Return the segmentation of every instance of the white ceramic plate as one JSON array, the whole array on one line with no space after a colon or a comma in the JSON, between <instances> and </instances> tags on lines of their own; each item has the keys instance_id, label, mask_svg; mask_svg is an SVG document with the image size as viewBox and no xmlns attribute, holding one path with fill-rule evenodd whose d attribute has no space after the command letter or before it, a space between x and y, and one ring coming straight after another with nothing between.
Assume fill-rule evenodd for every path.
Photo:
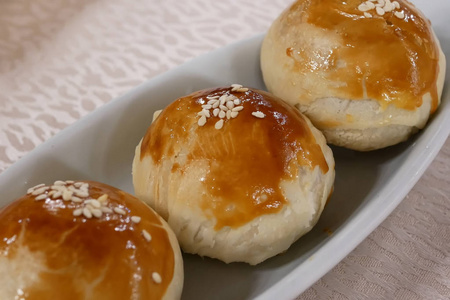
<instances>
[{"instance_id":1,"label":"white ceramic plate","mask_svg":"<svg viewBox=\"0 0 450 300\"><path fill-rule=\"evenodd\" d=\"M334 148L337 175L334 194L315 229L295 243L286 253L254 267L238 263L227 265L221 262L185 254L185 287L182 299L289 299L294 298L326 273L352 250L391 213L417 181L438 152L450 132L449 80L447 78L442 105L425 130L406 143L383 150L367 153L360 153ZM24 194L27 188L41 182L49 183L57 179L89 179L104 182L132 192L131 167L135 147L150 123L153 111L162 108L178 97L199 89L238 82L248 86L264 89L259 67L259 52L262 36L258 36L202 56L180 67L155 78L97 110L37 148L0 175L1 206ZM450 34L447 30L450 0L421 0L415 2L432 21L446 55L450 59ZM326 231L334 232L330 236Z\"/></svg>"}]
</instances>

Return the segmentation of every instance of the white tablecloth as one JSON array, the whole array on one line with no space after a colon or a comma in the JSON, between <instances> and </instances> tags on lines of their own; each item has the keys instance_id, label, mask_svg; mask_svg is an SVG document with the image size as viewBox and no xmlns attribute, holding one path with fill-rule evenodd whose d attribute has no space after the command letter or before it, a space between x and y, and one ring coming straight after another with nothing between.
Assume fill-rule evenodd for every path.
<instances>
[{"instance_id":1,"label":"white tablecloth","mask_svg":"<svg viewBox=\"0 0 450 300\"><path fill-rule=\"evenodd\" d=\"M221 1L195 0L184 1L172 0L95 0L91 1L35 0L0 1L0 173L35 147L90 112L141 83L201 54L267 30L273 20L291 1L287 0L225 0ZM422 178L394 212L362 243L339 264L297 299L450 299L450 139L446 144Z\"/></svg>"}]
</instances>

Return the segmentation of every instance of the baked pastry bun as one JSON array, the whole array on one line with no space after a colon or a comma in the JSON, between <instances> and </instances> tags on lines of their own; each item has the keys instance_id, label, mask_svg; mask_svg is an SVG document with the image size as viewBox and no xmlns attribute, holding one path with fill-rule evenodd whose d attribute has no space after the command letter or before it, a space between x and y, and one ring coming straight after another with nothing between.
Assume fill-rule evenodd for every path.
<instances>
[{"instance_id":1,"label":"baked pastry bun","mask_svg":"<svg viewBox=\"0 0 450 300\"><path fill-rule=\"evenodd\" d=\"M4 208L0 212L0 299L69 299L73 300L156 299L180 299L183 283L183 266L181 254L176 238L164 220L149 207L133 196L115 188L101 183L89 181L58 181L51 185L40 185L29 189L27 194Z\"/></svg>"},{"instance_id":2,"label":"baked pastry bun","mask_svg":"<svg viewBox=\"0 0 450 300\"><path fill-rule=\"evenodd\" d=\"M298 0L275 20L268 31L261 48L261 67L267 90L289 103L298 107L325 136L328 142L340 146L364 151L382 148L404 141L415 132L424 127L431 113L435 111L439 104L445 76L445 58L428 19L408 1L372 0L368 1L356 0L343 1L329 0Z\"/></svg>"},{"instance_id":3,"label":"baked pastry bun","mask_svg":"<svg viewBox=\"0 0 450 300\"><path fill-rule=\"evenodd\" d=\"M178 99L165 108L154 121L137 147L133 164L133 180L136 196L150 205L167 221L177 236L182 249L186 252L219 259L225 262L246 262L253 265L284 251L301 236L310 230L317 221L330 194L334 181L334 161L332 153L323 136L298 110L266 92L243 87L237 84L233 86L202 90Z\"/></svg>"}]
</instances>

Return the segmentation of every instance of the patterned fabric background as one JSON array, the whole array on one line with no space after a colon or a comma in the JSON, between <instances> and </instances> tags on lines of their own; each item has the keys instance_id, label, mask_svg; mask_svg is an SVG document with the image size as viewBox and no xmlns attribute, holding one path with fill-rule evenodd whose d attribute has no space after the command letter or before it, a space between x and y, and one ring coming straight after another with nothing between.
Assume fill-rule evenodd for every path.
<instances>
[{"instance_id":1,"label":"patterned fabric background","mask_svg":"<svg viewBox=\"0 0 450 300\"><path fill-rule=\"evenodd\" d=\"M128 0L16 0L12 1L0 1L0 119L0 173L17 160L61 130L97 108L141 83L196 56L265 31L279 14L292 0L226 0L222 1L192 0L188 1ZM297 299L450 299L450 139L440 153L423 177L395 211L361 244L346 258Z\"/></svg>"}]
</instances>

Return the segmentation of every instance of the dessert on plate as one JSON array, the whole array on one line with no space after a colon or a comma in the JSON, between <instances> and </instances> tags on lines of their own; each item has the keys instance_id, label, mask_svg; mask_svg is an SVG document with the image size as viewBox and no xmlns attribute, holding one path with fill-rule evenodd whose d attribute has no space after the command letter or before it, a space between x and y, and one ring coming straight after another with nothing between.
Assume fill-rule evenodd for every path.
<instances>
[{"instance_id":1,"label":"dessert on plate","mask_svg":"<svg viewBox=\"0 0 450 300\"><path fill-rule=\"evenodd\" d=\"M269 91L291 104L297 106L325 136L328 142L340 146L363 151L378 149L402 142L425 126L429 117L439 106L445 75L445 58L429 20L409 1L371 0L367 1L355 0L297 0L273 22L263 42L261 50L261 66L265 83Z\"/></svg>"},{"instance_id":2,"label":"dessert on plate","mask_svg":"<svg viewBox=\"0 0 450 300\"><path fill-rule=\"evenodd\" d=\"M121 299L180 299L183 283L183 264L180 250L176 238L166 222L149 207L133 196L120 190L102 183L90 181L57 181L49 185L41 184L29 189L27 194L0 210L0 299L71 299L76 300Z\"/></svg>"},{"instance_id":3,"label":"dessert on plate","mask_svg":"<svg viewBox=\"0 0 450 300\"><path fill-rule=\"evenodd\" d=\"M334 181L334 158L321 133L295 108L266 92L233 84L232 86L201 90L177 99L158 114L137 147L133 164L133 182L136 196L147 203L167 221L177 236L181 247L186 252L216 258L226 262L245 262L254 265L284 251L301 236L309 231L316 223L330 194Z\"/></svg>"}]
</instances>

